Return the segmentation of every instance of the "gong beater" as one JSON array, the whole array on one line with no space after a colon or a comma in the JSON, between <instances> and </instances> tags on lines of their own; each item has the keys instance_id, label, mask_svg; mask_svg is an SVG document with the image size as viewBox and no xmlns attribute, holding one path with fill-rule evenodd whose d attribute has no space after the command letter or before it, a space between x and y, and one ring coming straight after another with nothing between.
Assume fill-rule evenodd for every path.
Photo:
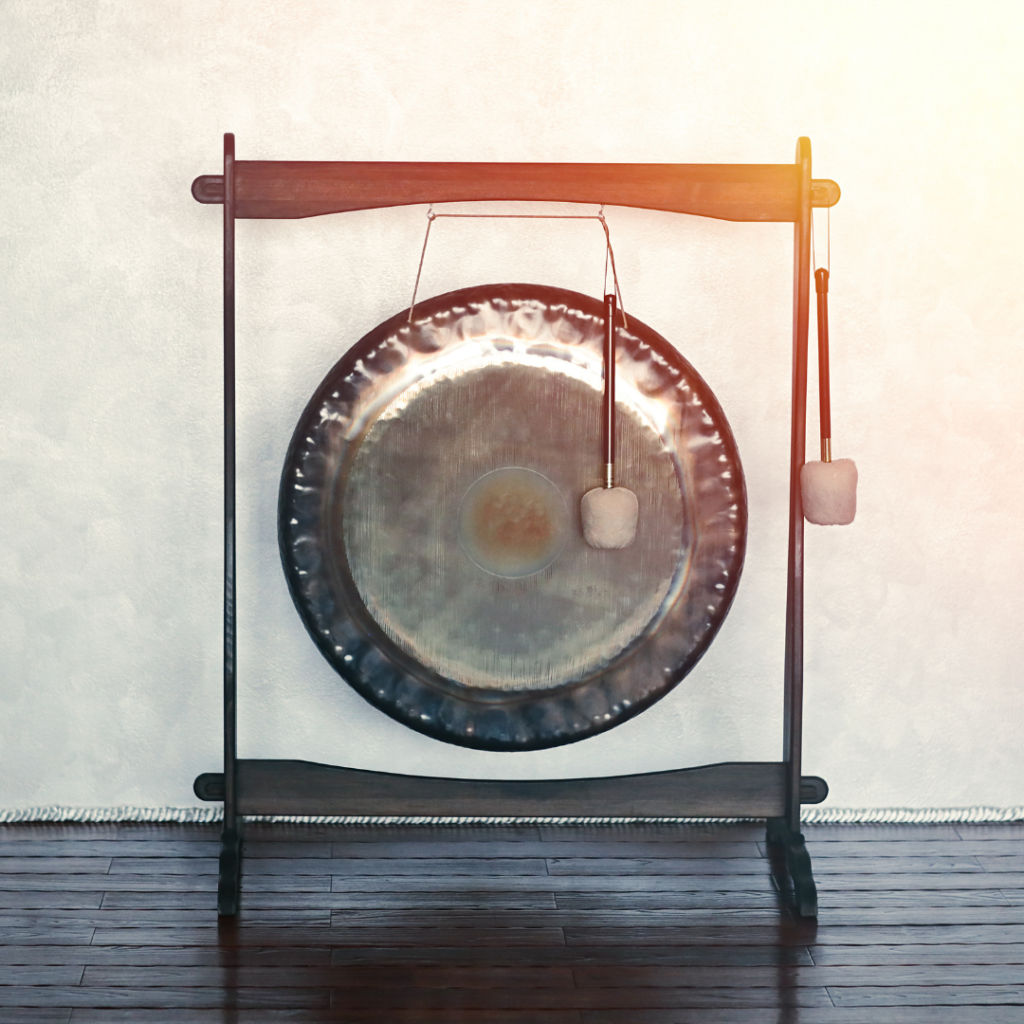
<instances>
[{"instance_id":1,"label":"gong beater","mask_svg":"<svg viewBox=\"0 0 1024 1024\"><path fill-rule=\"evenodd\" d=\"M693 367L665 339L631 315L617 342L619 480L638 495L641 514L635 542L625 550L595 550L585 543L579 518L579 496L599 483L594 468L601 421L604 311L600 300L549 286L503 284L468 288L426 300L375 328L348 351L324 379L299 419L285 462L280 492L278 540L292 598L312 639L337 672L371 703L413 729L458 745L490 750L530 750L572 742L616 726L668 693L700 659L726 616L740 577L745 547L746 499L737 446L717 400Z\"/></svg>"}]
</instances>

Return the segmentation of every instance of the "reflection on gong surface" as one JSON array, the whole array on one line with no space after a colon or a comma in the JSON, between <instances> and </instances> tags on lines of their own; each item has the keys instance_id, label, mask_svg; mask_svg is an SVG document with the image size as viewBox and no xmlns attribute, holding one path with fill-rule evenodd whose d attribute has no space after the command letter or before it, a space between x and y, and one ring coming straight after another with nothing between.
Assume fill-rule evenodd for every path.
<instances>
[{"instance_id":1,"label":"reflection on gong surface","mask_svg":"<svg viewBox=\"0 0 1024 1024\"><path fill-rule=\"evenodd\" d=\"M600 482L603 305L597 299L541 286L503 285L462 290L418 305L412 325L404 313L379 327L346 353L315 394L296 429L282 480L280 530L282 555L295 603L320 650L347 680L376 705L408 725L451 742L495 749L532 749L579 739L623 721L667 692L701 656L728 610L742 566L746 515L741 469L728 425L707 385L666 341L633 319L618 333L618 479L640 499L635 543L621 551L590 548L583 539L578 501Z\"/></svg>"}]
</instances>

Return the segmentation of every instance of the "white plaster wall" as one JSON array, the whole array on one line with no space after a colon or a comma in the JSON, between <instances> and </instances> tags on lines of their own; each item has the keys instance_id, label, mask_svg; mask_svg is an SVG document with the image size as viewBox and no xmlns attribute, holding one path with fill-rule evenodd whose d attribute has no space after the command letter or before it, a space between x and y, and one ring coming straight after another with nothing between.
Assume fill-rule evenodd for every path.
<instances>
[{"instance_id":1,"label":"white plaster wall","mask_svg":"<svg viewBox=\"0 0 1024 1024\"><path fill-rule=\"evenodd\" d=\"M798 134L812 137L815 175L839 180L844 197L832 216L833 415L836 455L856 457L861 474L859 518L850 529L809 529L805 770L827 777L835 807L1023 804L1024 400L1022 46L1024 6L1018 3L707 3L589 0L307 2L4 0L0 16L0 806L190 805L193 775L218 768L220 752L220 210L191 200L190 180L219 170L222 132L236 132L239 158L744 162L789 162ZM751 504L750 549L738 600L719 638L697 670L654 709L604 736L545 753L502 755L461 750L412 733L366 705L321 661L292 608L280 569L274 532L277 479L294 422L317 383L345 348L409 301L425 221L422 207L296 221L239 223L240 744L243 755L296 757L397 771L505 777L615 773L780 754L792 229L611 209L609 214L627 308L678 344L718 393L740 442ZM428 250L422 294L488 281L536 281L600 293L603 241L593 222L439 221Z\"/></svg>"}]
</instances>

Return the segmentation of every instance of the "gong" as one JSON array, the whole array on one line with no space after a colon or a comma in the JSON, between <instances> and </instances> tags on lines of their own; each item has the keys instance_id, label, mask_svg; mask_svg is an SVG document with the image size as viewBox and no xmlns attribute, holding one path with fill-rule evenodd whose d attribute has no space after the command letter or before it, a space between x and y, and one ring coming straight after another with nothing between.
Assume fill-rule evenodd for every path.
<instances>
[{"instance_id":1,"label":"gong","mask_svg":"<svg viewBox=\"0 0 1024 1024\"><path fill-rule=\"evenodd\" d=\"M611 728L642 711L673 688L701 658L728 613L742 570L747 522L745 487L735 440L713 392L667 340L629 314L617 334L617 483L638 495L640 521L631 547L603 551L586 545L580 521L579 498L602 482L601 433L603 302L565 289L504 283L463 289L424 301L381 324L348 350L321 383L298 422L284 465L279 501L279 542L292 600L314 642L336 671L371 703L404 724L443 741L485 750L531 750L569 743Z\"/></svg>"}]
</instances>

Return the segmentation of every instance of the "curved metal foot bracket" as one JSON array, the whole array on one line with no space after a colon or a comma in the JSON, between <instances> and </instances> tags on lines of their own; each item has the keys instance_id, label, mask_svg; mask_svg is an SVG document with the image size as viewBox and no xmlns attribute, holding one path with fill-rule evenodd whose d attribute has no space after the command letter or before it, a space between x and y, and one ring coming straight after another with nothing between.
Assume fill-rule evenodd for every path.
<instances>
[{"instance_id":1,"label":"curved metal foot bracket","mask_svg":"<svg viewBox=\"0 0 1024 1024\"><path fill-rule=\"evenodd\" d=\"M218 915L223 916L233 916L238 913L240 898L241 866L242 856L240 831L232 829L222 832L219 865L218 894Z\"/></svg>"},{"instance_id":2,"label":"curved metal foot bracket","mask_svg":"<svg viewBox=\"0 0 1024 1024\"><path fill-rule=\"evenodd\" d=\"M799 916L807 918L815 918L819 915L815 881L813 877L811 860L806 847L803 834L790 830L785 818L769 818L767 822L767 840L784 858L785 871L791 881L795 900L795 908Z\"/></svg>"}]
</instances>

